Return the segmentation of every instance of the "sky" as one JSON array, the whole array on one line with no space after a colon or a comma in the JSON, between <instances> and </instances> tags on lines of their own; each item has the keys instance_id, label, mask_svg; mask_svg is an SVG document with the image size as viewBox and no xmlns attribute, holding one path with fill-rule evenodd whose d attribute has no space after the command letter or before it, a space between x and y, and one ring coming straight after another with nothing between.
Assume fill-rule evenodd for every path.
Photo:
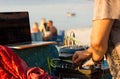
<instances>
[{"instance_id":1,"label":"sky","mask_svg":"<svg viewBox=\"0 0 120 79\"><path fill-rule=\"evenodd\" d=\"M89 1L93 1L94 0L0 0L1 1L0 4L1 5L37 5L50 4L56 4L56 3L60 4L63 3L61 4L72 3L80 3L78 2L83 3L86 1L91 2Z\"/></svg>"},{"instance_id":2,"label":"sky","mask_svg":"<svg viewBox=\"0 0 120 79\"><path fill-rule=\"evenodd\" d=\"M35 21L40 22L40 18L46 17L45 18L48 20L52 20L50 19L54 20L55 26L59 29L63 29L63 28L65 29L81 27L87 26L91 26L92 21L91 23L93 12L93 0L0 0L0 12L4 12L19 11L28 11L30 16L30 24L31 28L32 26ZM67 17L66 14L68 12L72 12L76 13L76 16L74 17Z\"/></svg>"}]
</instances>

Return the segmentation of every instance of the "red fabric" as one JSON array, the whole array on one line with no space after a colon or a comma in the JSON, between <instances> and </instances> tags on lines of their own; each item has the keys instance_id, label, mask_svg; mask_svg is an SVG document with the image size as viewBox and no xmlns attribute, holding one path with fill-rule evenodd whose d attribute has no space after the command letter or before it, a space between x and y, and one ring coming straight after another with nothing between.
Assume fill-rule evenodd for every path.
<instances>
[{"instance_id":1,"label":"red fabric","mask_svg":"<svg viewBox=\"0 0 120 79\"><path fill-rule=\"evenodd\" d=\"M40 68L38 67L33 67L28 69L27 64L19 57L12 51L13 50L5 46L0 46L0 79L58 79L58 78L50 76L51 75L47 75L49 74Z\"/></svg>"},{"instance_id":2,"label":"red fabric","mask_svg":"<svg viewBox=\"0 0 120 79\"><path fill-rule=\"evenodd\" d=\"M25 63L22 63L22 61L16 54L15 55L13 51L5 46L0 46L0 79L26 79L26 77L25 72L26 74L25 67L26 67Z\"/></svg>"},{"instance_id":3,"label":"red fabric","mask_svg":"<svg viewBox=\"0 0 120 79\"><path fill-rule=\"evenodd\" d=\"M34 68L30 68L27 72L27 75L28 79L51 79L52 77L53 76L49 76L48 73L41 69L42 68L36 67L32 67Z\"/></svg>"}]
</instances>

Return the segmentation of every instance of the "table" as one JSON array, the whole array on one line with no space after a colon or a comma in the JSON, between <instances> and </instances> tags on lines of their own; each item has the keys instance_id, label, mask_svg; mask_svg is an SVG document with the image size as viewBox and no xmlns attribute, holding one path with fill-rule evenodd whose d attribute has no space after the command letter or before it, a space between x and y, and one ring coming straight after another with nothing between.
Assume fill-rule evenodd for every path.
<instances>
[{"instance_id":1,"label":"table","mask_svg":"<svg viewBox=\"0 0 120 79\"><path fill-rule=\"evenodd\" d=\"M28 48L18 49L13 48L14 52L19 56L27 63L29 67L35 67L36 66L41 68L45 70L46 71L48 71L48 65L47 60L48 56L50 58L58 58L59 54L58 56L58 51L54 44L49 43L51 44L46 45L48 44L43 45L39 45L35 46L29 48L28 46Z\"/></svg>"}]
</instances>

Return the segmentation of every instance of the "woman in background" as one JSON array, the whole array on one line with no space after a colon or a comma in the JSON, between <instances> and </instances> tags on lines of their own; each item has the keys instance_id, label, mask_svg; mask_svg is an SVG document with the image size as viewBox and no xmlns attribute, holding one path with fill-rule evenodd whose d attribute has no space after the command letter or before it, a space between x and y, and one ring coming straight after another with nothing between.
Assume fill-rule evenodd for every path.
<instances>
[{"instance_id":1,"label":"woman in background","mask_svg":"<svg viewBox=\"0 0 120 79\"><path fill-rule=\"evenodd\" d=\"M42 32L44 37L44 34L45 36L47 29L46 31L47 24L46 23L46 19L44 18L42 18L40 24L39 28L40 32Z\"/></svg>"},{"instance_id":2,"label":"woman in background","mask_svg":"<svg viewBox=\"0 0 120 79\"><path fill-rule=\"evenodd\" d=\"M31 33L41 32L39 30L38 23L36 21L33 25L32 30L31 28Z\"/></svg>"}]
</instances>

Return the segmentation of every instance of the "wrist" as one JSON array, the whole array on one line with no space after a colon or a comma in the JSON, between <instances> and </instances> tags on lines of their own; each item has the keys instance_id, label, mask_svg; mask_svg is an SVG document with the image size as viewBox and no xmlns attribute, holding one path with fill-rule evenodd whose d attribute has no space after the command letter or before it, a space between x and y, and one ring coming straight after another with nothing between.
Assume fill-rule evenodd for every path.
<instances>
[{"instance_id":1,"label":"wrist","mask_svg":"<svg viewBox=\"0 0 120 79\"><path fill-rule=\"evenodd\" d=\"M104 58L104 57L100 60L97 61L95 60L94 59L93 53L94 51L93 47L91 47L87 49L86 52L89 56L90 59L91 57L91 61L92 60L94 64L101 64Z\"/></svg>"},{"instance_id":2,"label":"wrist","mask_svg":"<svg viewBox=\"0 0 120 79\"><path fill-rule=\"evenodd\" d=\"M89 50L85 50L86 54L88 57L89 58L93 57L92 56L92 52L88 49Z\"/></svg>"},{"instance_id":3,"label":"wrist","mask_svg":"<svg viewBox=\"0 0 120 79\"><path fill-rule=\"evenodd\" d=\"M103 62L104 58L104 56L100 61L96 61L92 58L91 58L95 65L96 64L101 64Z\"/></svg>"}]
</instances>

